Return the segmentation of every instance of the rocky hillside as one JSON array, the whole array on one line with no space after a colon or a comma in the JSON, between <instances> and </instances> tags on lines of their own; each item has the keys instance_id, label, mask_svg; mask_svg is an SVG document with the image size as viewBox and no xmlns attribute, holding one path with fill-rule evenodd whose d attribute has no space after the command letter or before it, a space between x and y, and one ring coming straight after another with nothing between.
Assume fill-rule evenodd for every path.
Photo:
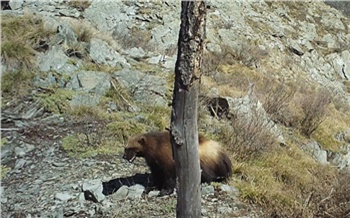
<instances>
[{"instance_id":1,"label":"rocky hillside","mask_svg":"<svg viewBox=\"0 0 350 218\"><path fill-rule=\"evenodd\" d=\"M149 181L147 166L141 158L131 165L121 158L126 138L137 133L162 130L169 126L174 68L176 60L178 34L180 23L180 6L179 2L149 1L127 1L12 0L1 2L1 66L2 119L1 123L1 217L35 217L39 216L68 217L174 217L176 205L176 193L159 199L156 192L141 194ZM204 54L199 113L199 130L208 137L219 141L229 153L233 163L234 175L227 184L217 183L202 185L202 217L345 217L350 215L350 70L350 21L347 10L342 10L347 3L317 2L211 1L207 4L206 48Z\"/></svg>"}]
</instances>

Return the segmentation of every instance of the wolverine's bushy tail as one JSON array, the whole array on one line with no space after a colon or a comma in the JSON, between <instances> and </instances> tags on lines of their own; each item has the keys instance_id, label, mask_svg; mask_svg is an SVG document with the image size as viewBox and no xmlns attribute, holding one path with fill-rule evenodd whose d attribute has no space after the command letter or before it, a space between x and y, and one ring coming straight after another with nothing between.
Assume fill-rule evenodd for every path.
<instances>
[{"instance_id":1,"label":"wolverine's bushy tail","mask_svg":"<svg viewBox=\"0 0 350 218\"><path fill-rule=\"evenodd\" d=\"M202 182L206 182L208 183L214 181L223 181L228 179L232 174L232 164L229 158L225 153L225 152L217 142L210 140L201 142L199 148L200 158L200 162L202 173Z\"/></svg>"}]
</instances>

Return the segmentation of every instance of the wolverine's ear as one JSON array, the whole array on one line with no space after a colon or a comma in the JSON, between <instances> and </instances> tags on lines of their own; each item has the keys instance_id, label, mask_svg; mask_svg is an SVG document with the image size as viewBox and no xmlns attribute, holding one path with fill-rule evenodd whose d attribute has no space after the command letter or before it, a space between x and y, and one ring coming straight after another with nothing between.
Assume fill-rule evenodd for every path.
<instances>
[{"instance_id":1,"label":"wolverine's ear","mask_svg":"<svg viewBox=\"0 0 350 218\"><path fill-rule=\"evenodd\" d=\"M145 137L142 136L138 141L141 145L144 145L145 143Z\"/></svg>"}]
</instances>

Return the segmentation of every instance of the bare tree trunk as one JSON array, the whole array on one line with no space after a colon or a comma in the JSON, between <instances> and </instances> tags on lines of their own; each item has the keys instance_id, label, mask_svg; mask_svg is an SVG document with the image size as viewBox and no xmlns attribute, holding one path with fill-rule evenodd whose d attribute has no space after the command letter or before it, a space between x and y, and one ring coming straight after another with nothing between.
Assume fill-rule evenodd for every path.
<instances>
[{"instance_id":1,"label":"bare tree trunk","mask_svg":"<svg viewBox=\"0 0 350 218\"><path fill-rule=\"evenodd\" d=\"M171 123L171 137L173 149L173 153L176 164L176 170L178 183L177 212L177 217L200 217L201 213L200 172L200 166L198 148L198 142L197 115L199 87L199 81L203 49L203 43L205 35L206 11L206 5L204 1L182 1L181 24L178 45L178 54L175 69L175 83L173 97Z\"/></svg>"}]
</instances>

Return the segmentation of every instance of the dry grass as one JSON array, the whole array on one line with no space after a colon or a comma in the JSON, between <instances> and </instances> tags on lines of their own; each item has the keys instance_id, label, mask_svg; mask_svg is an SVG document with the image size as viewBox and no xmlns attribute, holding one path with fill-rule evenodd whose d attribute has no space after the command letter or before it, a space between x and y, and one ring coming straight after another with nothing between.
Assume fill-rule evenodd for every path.
<instances>
[{"instance_id":1,"label":"dry grass","mask_svg":"<svg viewBox=\"0 0 350 218\"><path fill-rule=\"evenodd\" d=\"M32 86L32 81L34 77L34 73L32 71L18 70L19 71L9 72L4 72L2 73L1 84L1 90L3 94L12 98L15 96L20 97L24 96L28 94L29 90Z\"/></svg>"},{"instance_id":2,"label":"dry grass","mask_svg":"<svg viewBox=\"0 0 350 218\"><path fill-rule=\"evenodd\" d=\"M72 7L77 9L79 11L83 11L91 5L91 1L89 0L68 0L68 5Z\"/></svg>"},{"instance_id":3,"label":"dry grass","mask_svg":"<svg viewBox=\"0 0 350 218\"><path fill-rule=\"evenodd\" d=\"M17 69L24 68L31 69L33 64L35 52L35 48L39 50L41 49L42 45L44 45L54 33L52 30L45 29L43 23L42 19L34 15L28 14L23 15L25 16L2 16L2 21L1 25L2 29L1 34L2 42L1 47L2 57L5 64L9 67Z\"/></svg>"},{"instance_id":4,"label":"dry grass","mask_svg":"<svg viewBox=\"0 0 350 218\"><path fill-rule=\"evenodd\" d=\"M331 96L330 92L325 89L319 89L321 90L316 90L316 92L304 95L300 102L302 111L303 111L303 115L302 119L300 123L300 129L303 134L307 137L310 137L311 135L319 126L324 120L326 115L327 107L330 104L331 100Z\"/></svg>"}]
</instances>

